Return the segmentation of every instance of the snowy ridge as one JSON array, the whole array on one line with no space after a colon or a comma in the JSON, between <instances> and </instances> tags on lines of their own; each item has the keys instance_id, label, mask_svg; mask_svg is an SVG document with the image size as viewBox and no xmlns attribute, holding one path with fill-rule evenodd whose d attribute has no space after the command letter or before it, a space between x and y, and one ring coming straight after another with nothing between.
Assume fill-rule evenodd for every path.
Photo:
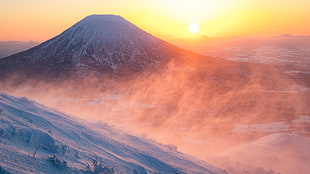
<instances>
[{"instance_id":1,"label":"snowy ridge","mask_svg":"<svg viewBox=\"0 0 310 174\"><path fill-rule=\"evenodd\" d=\"M0 173L98 173L102 172L113 173L160 173L164 174L185 173L189 173L193 174L198 173L212 174L225 172L207 163L196 160L177 151L171 145L165 146L159 144L139 137L133 136L104 124L95 124L76 119L27 99L28 98L18 98L0 93L0 156Z\"/></svg>"}]
</instances>

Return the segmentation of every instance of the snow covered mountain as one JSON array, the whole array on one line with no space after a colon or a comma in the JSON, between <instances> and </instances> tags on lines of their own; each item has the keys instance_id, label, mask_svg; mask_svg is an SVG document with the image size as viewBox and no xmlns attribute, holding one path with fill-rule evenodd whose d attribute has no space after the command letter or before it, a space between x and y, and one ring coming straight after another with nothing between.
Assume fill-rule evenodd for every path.
<instances>
[{"instance_id":1,"label":"snow covered mountain","mask_svg":"<svg viewBox=\"0 0 310 174\"><path fill-rule=\"evenodd\" d=\"M104 124L100 124L88 123L82 120L79 120L39 104L26 98L18 98L1 93L0 95L0 173L68 173L132 173L136 174L145 173L153 173L170 174L181 173L222 174L227 173L220 169L201 161L196 160L177 151L173 145L164 145L148 140L131 135Z\"/></svg>"},{"instance_id":2,"label":"snow covered mountain","mask_svg":"<svg viewBox=\"0 0 310 174\"><path fill-rule=\"evenodd\" d=\"M154 67L158 65L167 63L171 59L180 57L185 51L151 35L119 16L113 15L92 15L83 19L59 35L35 47L20 53L4 58L0 60L0 74L15 72L23 72L29 74L45 74L57 76L67 73L76 75L85 74L100 74L108 72L124 73L135 72Z\"/></svg>"}]
</instances>

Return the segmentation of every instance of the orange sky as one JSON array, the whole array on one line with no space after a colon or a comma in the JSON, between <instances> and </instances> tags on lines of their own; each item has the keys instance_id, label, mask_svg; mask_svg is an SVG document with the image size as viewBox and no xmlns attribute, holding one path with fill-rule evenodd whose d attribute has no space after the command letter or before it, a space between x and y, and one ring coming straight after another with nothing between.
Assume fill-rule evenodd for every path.
<instances>
[{"instance_id":1,"label":"orange sky","mask_svg":"<svg viewBox=\"0 0 310 174\"><path fill-rule=\"evenodd\" d=\"M1 25L0 30L0 40L4 41L13 40L30 41L28 40L43 41L55 36L84 17L91 14L119 14L148 32L167 40L177 37L186 37L191 35L188 31L187 26L191 23L196 23L200 25L199 35L215 36L219 37L234 36L251 36L274 35L287 33L295 35L310 35L310 0L203 0L103 0L0 0L0 21Z\"/></svg>"}]
</instances>

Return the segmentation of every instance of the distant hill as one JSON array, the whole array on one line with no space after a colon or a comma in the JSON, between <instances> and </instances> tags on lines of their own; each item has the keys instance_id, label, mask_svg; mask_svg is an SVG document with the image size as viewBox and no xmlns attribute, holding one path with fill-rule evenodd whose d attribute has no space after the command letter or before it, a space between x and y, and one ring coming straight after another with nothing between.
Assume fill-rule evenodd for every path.
<instances>
[{"instance_id":1,"label":"distant hill","mask_svg":"<svg viewBox=\"0 0 310 174\"><path fill-rule=\"evenodd\" d=\"M11 55L28 49L34 46L39 44L39 42L29 41L30 42L13 41L0 41L0 58L6 57Z\"/></svg>"}]
</instances>

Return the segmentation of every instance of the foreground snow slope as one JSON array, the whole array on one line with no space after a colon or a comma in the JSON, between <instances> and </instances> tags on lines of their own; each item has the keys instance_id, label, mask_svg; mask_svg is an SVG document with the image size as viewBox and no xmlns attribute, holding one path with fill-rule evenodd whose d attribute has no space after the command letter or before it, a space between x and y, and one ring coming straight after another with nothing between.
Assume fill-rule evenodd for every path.
<instances>
[{"instance_id":1,"label":"foreground snow slope","mask_svg":"<svg viewBox=\"0 0 310 174\"><path fill-rule=\"evenodd\" d=\"M189 157L175 150L174 146L170 145L163 145L128 134L104 124L95 124L76 119L27 99L28 98L19 98L0 93L0 173L98 173L102 172L111 173L165 173L169 174L178 173L207 173L205 174L225 173L220 169L208 164ZM95 161L97 161L97 165L94 165Z\"/></svg>"}]
</instances>

